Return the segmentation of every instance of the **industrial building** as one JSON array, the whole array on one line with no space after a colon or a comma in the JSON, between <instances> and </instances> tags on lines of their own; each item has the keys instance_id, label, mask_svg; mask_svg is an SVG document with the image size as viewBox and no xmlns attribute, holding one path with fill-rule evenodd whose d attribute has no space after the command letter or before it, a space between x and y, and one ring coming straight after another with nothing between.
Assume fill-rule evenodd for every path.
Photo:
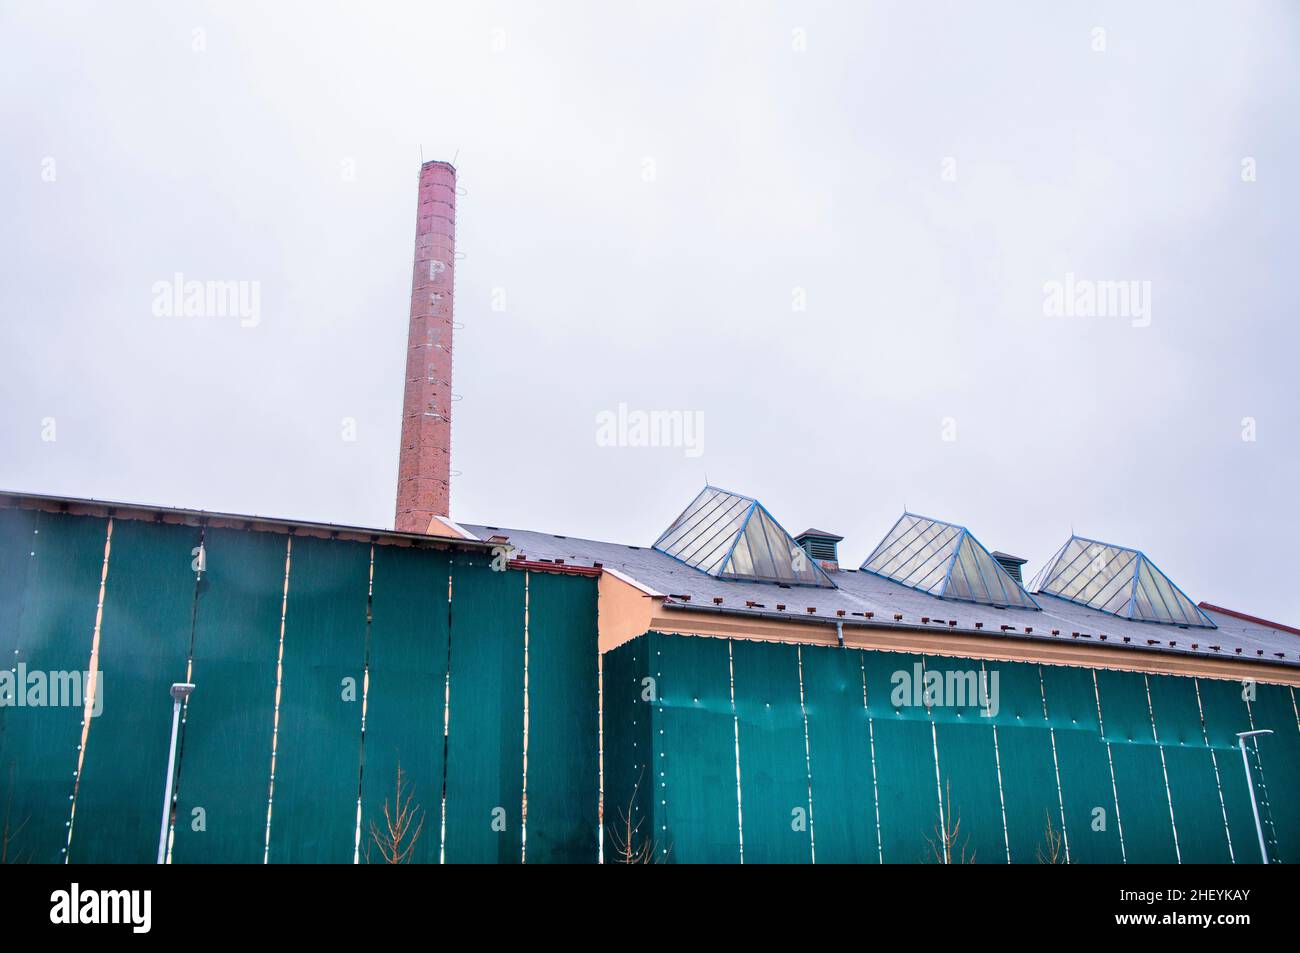
<instances>
[{"instance_id":1,"label":"industrial building","mask_svg":"<svg viewBox=\"0 0 1300 953\"><path fill-rule=\"evenodd\" d=\"M0 491L0 700L0 804L5 810L1 859L41 862L359 862L388 860L393 814L409 809L400 859L416 862L1250 863L1300 860L1300 811L1288 795L1300 785L1300 630L1189 597L1135 541L1072 537L1026 582L1023 557L989 549L953 514L902 514L859 567L840 566L834 531L786 532L776 502L708 485L652 541L600 542L517 528L455 522L449 514L456 185L451 165L431 161L421 167L394 531ZM175 704L171 686L193 685Z\"/></svg>"}]
</instances>

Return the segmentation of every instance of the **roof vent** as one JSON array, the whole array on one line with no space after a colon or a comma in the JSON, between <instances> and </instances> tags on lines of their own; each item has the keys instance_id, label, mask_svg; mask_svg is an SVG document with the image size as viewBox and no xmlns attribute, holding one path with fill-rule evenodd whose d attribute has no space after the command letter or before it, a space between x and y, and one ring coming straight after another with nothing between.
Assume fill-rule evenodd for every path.
<instances>
[{"instance_id":1,"label":"roof vent","mask_svg":"<svg viewBox=\"0 0 1300 953\"><path fill-rule=\"evenodd\" d=\"M990 554L1017 583L1023 586L1022 567L1027 561L1026 559L1008 554L1000 551L995 551Z\"/></svg>"},{"instance_id":2,"label":"roof vent","mask_svg":"<svg viewBox=\"0 0 1300 953\"><path fill-rule=\"evenodd\" d=\"M843 537L829 532L810 528L805 530L795 538L796 543L813 559L818 561L823 568L833 572L838 570L837 544Z\"/></svg>"}]
</instances>

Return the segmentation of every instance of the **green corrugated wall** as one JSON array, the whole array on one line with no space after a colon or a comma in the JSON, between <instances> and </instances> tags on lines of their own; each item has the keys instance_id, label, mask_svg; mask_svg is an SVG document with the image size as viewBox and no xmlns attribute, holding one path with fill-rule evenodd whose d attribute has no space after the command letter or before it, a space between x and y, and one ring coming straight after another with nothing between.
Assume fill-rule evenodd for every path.
<instances>
[{"instance_id":1,"label":"green corrugated wall","mask_svg":"<svg viewBox=\"0 0 1300 953\"><path fill-rule=\"evenodd\" d=\"M1196 679L1150 674L1147 678L1152 711L1167 774L1173 817L1178 835L1179 857L1183 863L1228 863L1232 861L1216 764L1202 727Z\"/></svg>"},{"instance_id":2,"label":"green corrugated wall","mask_svg":"<svg viewBox=\"0 0 1300 953\"><path fill-rule=\"evenodd\" d=\"M934 752L934 732L928 713L911 690L918 674L924 670L921 656L893 653L863 653L863 665L865 670L882 853L885 863L920 863L930 859L932 846L940 831L940 810Z\"/></svg>"},{"instance_id":3,"label":"green corrugated wall","mask_svg":"<svg viewBox=\"0 0 1300 953\"><path fill-rule=\"evenodd\" d=\"M949 831L951 858L983 863L1108 862L1258 862L1258 852L1235 734L1254 725L1279 732L1259 742L1264 783L1256 783L1276 833L1278 859L1295 840L1296 813L1283 793L1293 779L1300 734L1290 688L1261 685L1248 713L1240 683L1054 666L650 633L605 654L605 725L606 859L612 861L609 812L626 803L636 773L652 772L654 797L642 790L633 811L677 862L736 860L738 839L751 862L876 862L936 862L943 854L943 831ZM926 705L926 676L938 677L938 696ZM790 822L803 809L811 822L805 832ZM646 679L658 689L652 701L639 697ZM739 775L740 822L732 792Z\"/></svg>"},{"instance_id":4,"label":"green corrugated wall","mask_svg":"<svg viewBox=\"0 0 1300 953\"><path fill-rule=\"evenodd\" d=\"M205 571L199 584L192 677L201 688L188 701L182 741L173 851L173 862L261 863L264 854L279 638L288 537L215 528L205 533Z\"/></svg>"},{"instance_id":5,"label":"green corrugated wall","mask_svg":"<svg viewBox=\"0 0 1300 953\"><path fill-rule=\"evenodd\" d=\"M817 863L878 863L880 858L876 833L870 724L864 698L863 652L847 652L824 646L801 646L804 697L807 720L814 807Z\"/></svg>"},{"instance_id":6,"label":"green corrugated wall","mask_svg":"<svg viewBox=\"0 0 1300 953\"><path fill-rule=\"evenodd\" d=\"M1259 863L1261 858L1248 787L1236 737L1237 733L1251 730L1250 715L1243 694L1245 687L1241 682L1205 679L1195 679L1196 686L1204 716L1204 728L1218 775L1234 860L1238 863Z\"/></svg>"},{"instance_id":7,"label":"green corrugated wall","mask_svg":"<svg viewBox=\"0 0 1300 953\"><path fill-rule=\"evenodd\" d=\"M452 560L452 599L449 730L446 784L446 858L447 862L520 863L522 854L524 627L524 573L487 570L485 556L458 554Z\"/></svg>"},{"instance_id":8,"label":"green corrugated wall","mask_svg":"<svg viewBox=\"0 0 1300 953\"><path fill-rule=\"evenodd\" d=\"M927 655L925 670L945 676L945 694L950 682L956 690L943 704L932 706L930 712L935 724L941 790L944 800L944 820L950 833L952 862L957 862L963 854L974 862L1003 863L1007 858L995 731L990 718L982 714L979 700L980 662ZM960 681L948 679L951 674L962 676Z\"/></svg>"},{"instance_id":9,"label":"green corrugated wall","mask_svg":"<svg viewBox=\"0 0 1300 953\"><path fill-rule=\"evenodd\" d=\"M1088 669L1044 665L1040 667L1049 721L1052 731L1059 774L1059 793L1064 809L1064 826L1070 861L1077 863L1120 863L1125 856L1121 845L1109 748L1100 733L1094 672Z\"/></svg>"},{"instance_id":10,"label":"green corrugated wall","mask_svg":"<svg viewBox=\"0 0 1300 953\"><path fill-rule=\"evenodd\" d=\"M592 863L597 857L598 776L590 753L598 743L597 661L598 641L596 613L597 579L528 572L528 687L529 715L527 789L527 862L532 863Z\"/></svg>"},{"instance_id":11,"label":"green corrugated wall","mask_svg":"<svg viewBox=\"0 0 1300 953\"><path fill-rule=\"evenodd\" d=\"M652 853L656 862L675 860L673 846L656 838L656 819L652 799L662 786L658 771L650 767L654 758L651 738L653 714L649 662L650 646L661 639L652 632L602 655L601 686L603 829L602 850L606 863L648 862ZM701 830L683 820L682 839L698 851L707 841L709 830ZM704 764L706 769L726 761L718 751ZM707 680L713 685L724 684L713 679Z\"/></svg>"},{"instance_id":12,"label":"green corrugated wall","mask_svg":"<svg viewBox=\"0 0 1300 953\"><path fill-rule=\"evenodd\" d=\"M650 668L654 701L647 703L655 715L652 749L651 793L665 811L655 832L659 854L666 850L673 862L739 863L740 847L735 756L736 725L730 694L730 660L727 641L690 642L656 635L651 644Z\"/></svg>"},{"instance_id":13,"label":"green corrugated wall","mask_svg":"<svg viewBox=\"0 0 1300 953\"><path fill-rule=\"evenodd\" d=\"M1032 663L985 662L990 689L997 688L998 706L989 717L997 731L999 767L1011 863L1050 862L1052 857L1051 841L1058 838L1057 861L1064 862L1063 824L1053 751L1054 733L1044 707L1040 668Z\"/></svg>"},{"instance_id":14,"label":"green corrugated wall","mask_svg":"<svg viewBox=\"0 0 1300 953\"><path fill-rule=\"evenodd\" d=\"M359 782L366 624L371 548L361 543L304 537L293 540L285 619L269 857L270 862L352 863Z\"/></svg>"},{"instance_id":15,"label":"green corrugated wall","mask_svg":"<svg viewBox=\"0 0 1300 953\"><path fill-rule=\"evenodd\" d=\"M1275 855L1272 859L1287 863L1300 863L1300 810L1297 806L1300 789L1300 720L1297 716L1296 689L1284 686L1257 684L1256 697L1249 705L1254 730L1272 730L1275 734L1256 739L1258 763L1262 778L1262 811L1269 823L1266 838L1271 833L1270 851Z\"/></svg>"},{"instance_id":16,"label":"green corrugated wall","mask_svg":"<svg viewBox=\"0 0 1300 953\"><path fill-rule=\"evenodd\" d=\"M4 589L5 667L17 672L24 664L28 672L85 672L89 667L107 531L107 520L61 514L1 511L6 518L0 525L5 563L23 577L19 586L17 575ZM0 789L6 790L11 837L6 859L11 862L63 863L80 744L82 709L70 707L7 707L0 708ZM129 705L129 692L115 695L112 681L105 695L107 711L118 703ZM162 796L159 784L156 809L160 816ZM151 842L156 852L156 827Z\"/></svg>"},{"instance_id":17,"label":"green corrugated wall","mask_svg":"<svg viewBox=\"0 0 1300 953\"><path fill-rule=\"evenodd\" d=\"M739 727L741 817L744 858L750 863L808 863L813 859L809 822L809 785L796 646L734 640L731 645L734 686L734 705Z\"/></svg>"},{"instance_id":18,"label":"green corrugated wall","mask_svg":"<svg viewBox=\"0 0 1300 953\"><path fill-rule=\"evenodd\" d=\"M1073 862L1257 862L1260 852L1235 733L1253 728L1274 731L1248 748L1270 851L1276 861L1300 861L1300 812L1290 794L1300 783L1300 726L1293 689L1271 685L650 633L598 657L595 579L492 568L486 553L421 548L0 508L0 658L11 672L87 672L108 546L99 651L104 711L91 720L81 753L82 708L0 705L0 793L11 804L6 861L153 861L170 728L169 686L190 674L195 684L180 731L172 860L178 862L378 861L371 831L395 799L397 765L423 827L410 859L417 862L589 862L596 857L602 778L605 860L613 863L630 814L636 844L668 862L738 862L779 862L934 862L944 815L976 862L1036 862L1054 831ZM996 711L969 697L926 706L913 682L926 674L997 679ZM201 537L207 562L199 579L192 564Z\"/></svg>"},{"instance_id":19,"label":"green corrugated wall","mask_svg":"<svg viewBox=\"0 0 1300 953\"><path fill-rule=\"evenodd\" d=\"M1172 863L1178 859L1161 747L1157 745L1144 674L1103 670L1096 673L1104 737L1110 750L1121 832L1128 861Z\"/></svg>"},{"instance_id":20,"label":"green corrugated wall","mask_svg":"<svg viewBox=\"0 0 1300 953\"><path fill-rule=\"evenodd\" d=\"M527 617L529 862L593 862L599 829L596 579L491 568L487 554L136 520L91 518L6 507L0 510L0 658L11 671L80 673L89 669L106 547L111 527L99 652L105 710L91 721L79 780L82 708L0 705L0 803L9 803L11 834L2 848L4 861L63 862L71 828L70 861L155 861L171 722L170 685L190 676L196 685L179 728L172 862L380 861L371 828L382 831L384 804L395 805L399 760L407 802L423 821L410 861L519 861L523 851L525 642ZM201 576L194 571L201 539L206 562Z\"/></svg>"},{"instance_id":21,"label":"green corrugated wall","mask_svg":"<svg viewBox=\"0 0 1300 953\"><path fill-rule=\"evenodd\" d=\"M450 564L447 553L379 546L375 548L372 614L367 651L369 673L362 782L361 856L377 863L385 860L374 837L390 836L390 822L397 825L399 809L409 814L413 839L412 863L436 863L439 859L442 790L444 767L444 726L449 623L448 619ZM398 769L403 777L399 806Z\"/></svg>"},{"instance_id":22,"label":"green corrugated wall","mask_svg":"<svg viewBox=\"0 0 1300 953\"><path fill-rule=\"evenodd\" d=\"M126 520L115 521L104 601L98 660L103 693L103 713L91 723L76 801L71 862L152 863L157 853L158 818L165 780L172 708L169 685L185 681L193 627L196 575L191 567L199 540L198 528Z\"/></svg>"}]
</instances>

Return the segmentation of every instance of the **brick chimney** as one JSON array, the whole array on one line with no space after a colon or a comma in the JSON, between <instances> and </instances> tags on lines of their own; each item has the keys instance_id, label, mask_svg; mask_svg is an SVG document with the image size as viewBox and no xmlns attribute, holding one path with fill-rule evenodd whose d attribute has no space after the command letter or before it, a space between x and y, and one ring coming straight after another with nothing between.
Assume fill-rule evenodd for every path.
<instances>
[{"instance_id":1,"label":"brick chimney","mask_svg":"<svg viewBox=\"0 0 1300 953\"><path fill-rule=\"evenodd\" d=\"M417 218L395 523L397 531L425 533L433 516L449 516L452 355L456 171L449 163L431 160L420 167Z\"/></svg>"}]
</instances>

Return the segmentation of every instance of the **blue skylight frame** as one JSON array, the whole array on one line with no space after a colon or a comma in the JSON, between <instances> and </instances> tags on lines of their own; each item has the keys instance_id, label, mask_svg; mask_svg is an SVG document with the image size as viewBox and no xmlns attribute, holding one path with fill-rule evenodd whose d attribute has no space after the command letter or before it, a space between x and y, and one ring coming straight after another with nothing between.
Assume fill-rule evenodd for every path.
<instances>
[{"instance_id":1,"label":"blue skylight frame","mask_svg":"<svg viewBox=\"0 0 1300 953\"><path fill-rule=\"evenodd\" d=\"M653 548L713 577L825 588L838 588L833 580L793 539L763 505L754 498L707 485L657 540Z\"/></svg>"},{"instance_id":2,"label":"blue skylight frame","mask_svg":"<svg viewBox=\"0 0 1300 953\"><path fill-rule=\"evenodd\" d=\"M1013 607L1037 611L1042 608L1023 587L1016 582L979 541L965 527L905 511L861 566L861 570L940 598L1001 607Z\"/></svg>"},{"instance_id":3,"label":"blue skylight frame","mask_svg":"<svg viewBox=\"0 0 1300 953\"><path fill-rule=\"evenodd\" d=\"M1218 628L1205 612L1140 550L1076 535L1072 535L1030 583L1033 590L1133 621L1190 627Z\"/></svg>"}]
</instances>

